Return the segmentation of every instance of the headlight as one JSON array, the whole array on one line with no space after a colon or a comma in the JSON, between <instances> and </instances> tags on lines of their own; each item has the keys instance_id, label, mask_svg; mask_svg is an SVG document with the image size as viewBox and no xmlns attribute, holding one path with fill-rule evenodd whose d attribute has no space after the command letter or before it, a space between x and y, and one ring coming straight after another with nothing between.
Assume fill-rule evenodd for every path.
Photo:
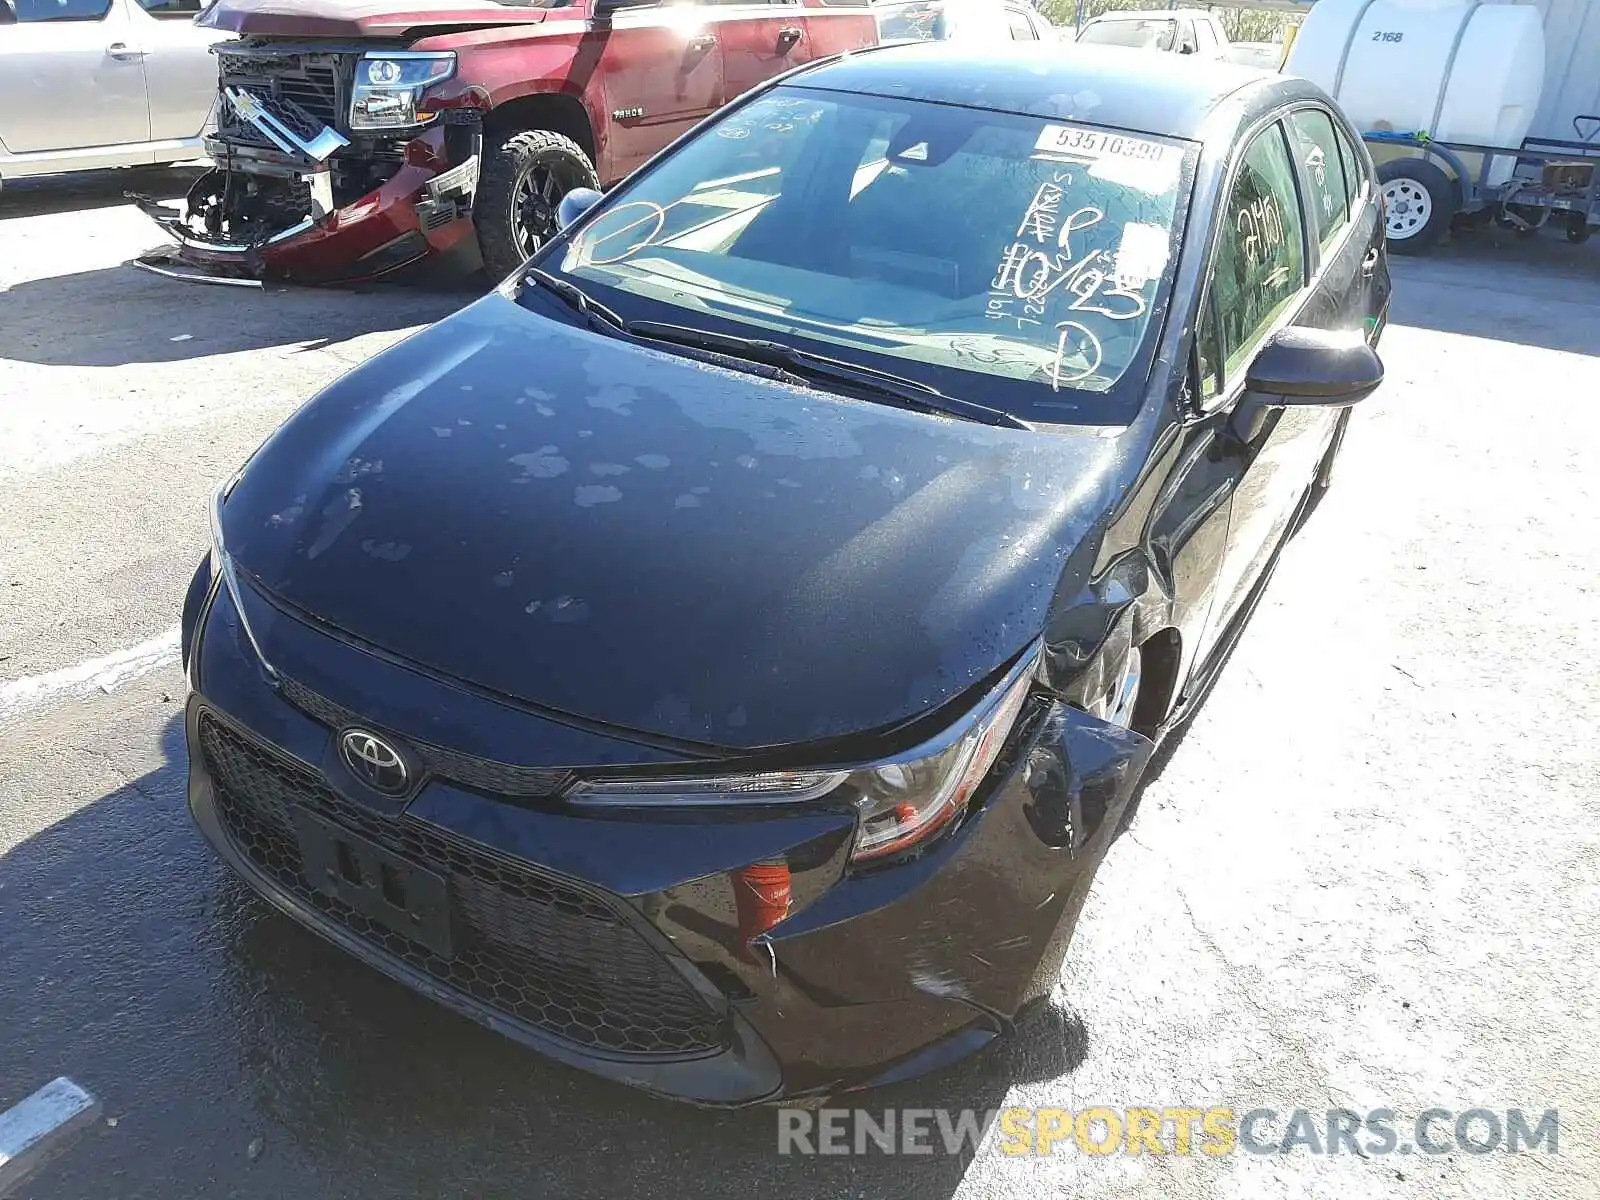
<instances>
[{"instance_id":1,"label":"headlight","mask_svg":"<svg viewBox=\"0 0 1600 1200\"><path fill-rule=\"evenodd\" d=\"M211 551L211 569L214 576L220 576L232 602L241 627L257 659L268 676L276 679L277 673L266 658L251 627L243 601L233 562L224 542L222 513L228 495L240 476L235 475L217 490L213 499L210 516L212 542Z\"/></svg>"},{"instance_id":2,"label":"headlight","mask_svg":"<svg viewBox=\"0 0 1600 1200\"><path fill-rule=\"evenodd\" d=\"M900 756L855 768L823 771L753 773L671 778L596 779L577 783L565 796L574 804L620 806L792 803L828 798L852 805L858 812L857 834L850 858L857 863L886 859L917 848L960 817L989 772L1013 728L1033 682L1039 654L1033 647L975 709L945 732Z\"/></svg>"},{"instance_id":3,"label":"headlight","mask_svg":"<svg viewBox=\"0 0 1600 1200\"><path fill-rule=\"evenodd\" d=\"M365 55L358 63L349 117L351 130L391 129L413 127L431 120L434 114L418 111L417 105L424 90L451 77L457 65L454 52L391 52Z\"/></svg>"}]
</instances>

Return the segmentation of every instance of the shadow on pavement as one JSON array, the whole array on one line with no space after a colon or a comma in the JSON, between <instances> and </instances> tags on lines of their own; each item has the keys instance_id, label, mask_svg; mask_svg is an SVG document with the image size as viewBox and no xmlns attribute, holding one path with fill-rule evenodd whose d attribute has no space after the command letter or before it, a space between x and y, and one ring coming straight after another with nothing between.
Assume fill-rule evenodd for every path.
<instances>
[{"instance_id":1,"label":"shadow on pavement","mask_svg":"<svg viewBox=\"0 0 1600 1200\"><path fill-rule=\"evenodd\" d=\"M251 289L193 284L152 275L124 263L114 267L21 282L0 293L0 359L51 365L106 367L175 361L301 343L314 350L369 333L431 323L468 304L487 289L482 279L429 289L389 284L359 290ZM151 246L160 243L159 234L152 228Z\"/></svg>"},{"instance_id":2,"label":"shadow on pavement","mask_svg":"<svg viewBox=\"0 0 1600 1200\"><path fill-rule=\"evenodd\" d=\"M208 164L198 163L190 166L140 167L93 171L6 181L0 189L0 220L111 207L126 204L125 191L147 192L165 197L182 197Z\"/></svg>"},{"instance_id":3,"label":"shadow on pavement","mask_svg":"<svg viewBox=\"0 0 1600 1200\"><path fill-rule=\"evenodd\" d=\"M0 856L0 930L5 930L6 985L0 991L0 1108L57 1074L68 1074L101 1097L116 1125L87 1136L37 1176L30 1193L40 1199L116 1194L121 1197L234 1196L623 1197L677 1189L696 1196L949 1196L959 1185L974 1150L918 1156L779 1157L773 1109L709 1112L656 1100L551 1063L426 1001L337 951L269 908L214 860L186 815L183 729L176 711L159 732L164 763ZM1071 1073L1088 1054L1087 1035L1076 1015L1046 1008L1031 1016L1013 1036L936 1077L835 1102L880 1111L889 1106L987 1110L1001 1105L1010 1084Z\"/></svg>"},{"instance_id":4,"label":"shadow on pavement","mask_svg":"<svg viewBox=\"0 0 1600 1200\"><path fill-rule=\"evenodd\" d=\"M1525 239L1508 230L1493 228L1459 233L1425 257L1390 256L1395 288L1390 320L1398 324L1573 353L1600 355L1600 238L1581 245L1570 244L1552 227Z\"/></svg>"}]
</instances>

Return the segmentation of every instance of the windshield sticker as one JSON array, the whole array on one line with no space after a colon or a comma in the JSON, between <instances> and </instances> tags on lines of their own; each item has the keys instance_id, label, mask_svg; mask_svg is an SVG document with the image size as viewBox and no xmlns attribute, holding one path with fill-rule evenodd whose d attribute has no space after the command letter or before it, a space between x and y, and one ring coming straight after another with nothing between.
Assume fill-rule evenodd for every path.
<instances>
[{"instance_id":1,"label":"windshield sticker","mask_svg":"<svg viewBox=\"0 0 1600 1200\"><path fill-rule=\"evenodd\" d=\"M1149 281L1160 277L1165 268L1169 253L1167 232L1162 227L1148 223L1130 222L1124 226L1122 237L1115 256L1115 273L1125 281L1140 287Z\"/></svg>"},{"instance_id":2,"label":"windshield sticker","mask_svg":"<svg viewBox=\"0 0 1600 1200\"><path fill-rule=\"evenodd\" d=\"M1091 162L1112 158L1157 162L1181 157L1181 151L1172 146L1124 134L1078 126L1046 124L1035 142L1036 157L1059 157Z\"/></svg>"},{"instance_id":3,"label":"windshield sticker","mask_svg":"<svg viewBox=\"0 0 1600 1200\"><path fill-rule=\"evenodd\" d=\"M1162 195L1177 184L1182 162L1182 152L1179 148L1142 138L1078 126L1047 124L1036 139L1034 158L1038 159L1087 163L1091 177L1156 195Z\"/></svg>"}]
</instances>

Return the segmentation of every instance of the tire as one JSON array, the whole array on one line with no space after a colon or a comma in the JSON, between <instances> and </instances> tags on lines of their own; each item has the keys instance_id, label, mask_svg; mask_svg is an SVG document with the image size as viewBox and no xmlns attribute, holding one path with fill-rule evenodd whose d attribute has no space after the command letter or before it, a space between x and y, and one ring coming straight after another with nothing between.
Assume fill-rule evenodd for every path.
<instances>
[{"instance_id":1,"label":"tire","mask_svg":"<svg viewBox=\"0 0 1600 1200\"><path fill-rule=\"evenodd\" d=\"M1456 183L1437 166L1423 159L1406 158L1386 162L1378 167L1388 248L1393 253L1407 255L1425 254L1435 246L1447 230L1459 206L1459 195Z\"/></svg>"},{"instance_id":2,"label":"tire","mask_svg":"<svg viewBox=\"0 0 1600 1200\"><path fill-rule=\"evenodd\" d=\"M474 207L474 219L484 266L498 281L516 271L556 230L556 210L566 193L576 187L600 187L593 163L574 140L545 129L526 129L510 132L485 152Z\"/></svg>"},{"instance_id":3,"label":"tire","mask_svg":"<svg viewBox=\"0 0 1600 1200\"><path fill-rule=\"evenodd\" d=\"M1103 718L1109 723L1125 729L1133 729L1133 718L1138 706L1138 697L1143 678L1142 659L1142 647L1135 645L1129 648L1128 657L1124 660L1122 674L1112 686L1106 698ZM1134 791L1125 804L1112 835L1112 842L1118 841L1132 824L1141 795L1137 782Z\"/></svg>"}]
</instances>

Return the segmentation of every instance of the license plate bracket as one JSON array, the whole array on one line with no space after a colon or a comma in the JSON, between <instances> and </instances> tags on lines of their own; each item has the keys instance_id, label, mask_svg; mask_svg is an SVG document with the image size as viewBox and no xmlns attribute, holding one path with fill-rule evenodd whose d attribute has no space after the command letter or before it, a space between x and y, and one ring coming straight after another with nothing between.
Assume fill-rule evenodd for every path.
<instances>
[{"instance_id":1,"label":"license plate bracket","mask_svg":"<svg viewBox=\"0 0 1600 1200\"><path fill-rule=\"evenodd\" d=\"M306 880L315 890L336 899L372 921L423 946L441 958L450 959L453 955L448 883L446 879L311 811L297 810L294 818Z\"/></svg>"}]
</instances>

